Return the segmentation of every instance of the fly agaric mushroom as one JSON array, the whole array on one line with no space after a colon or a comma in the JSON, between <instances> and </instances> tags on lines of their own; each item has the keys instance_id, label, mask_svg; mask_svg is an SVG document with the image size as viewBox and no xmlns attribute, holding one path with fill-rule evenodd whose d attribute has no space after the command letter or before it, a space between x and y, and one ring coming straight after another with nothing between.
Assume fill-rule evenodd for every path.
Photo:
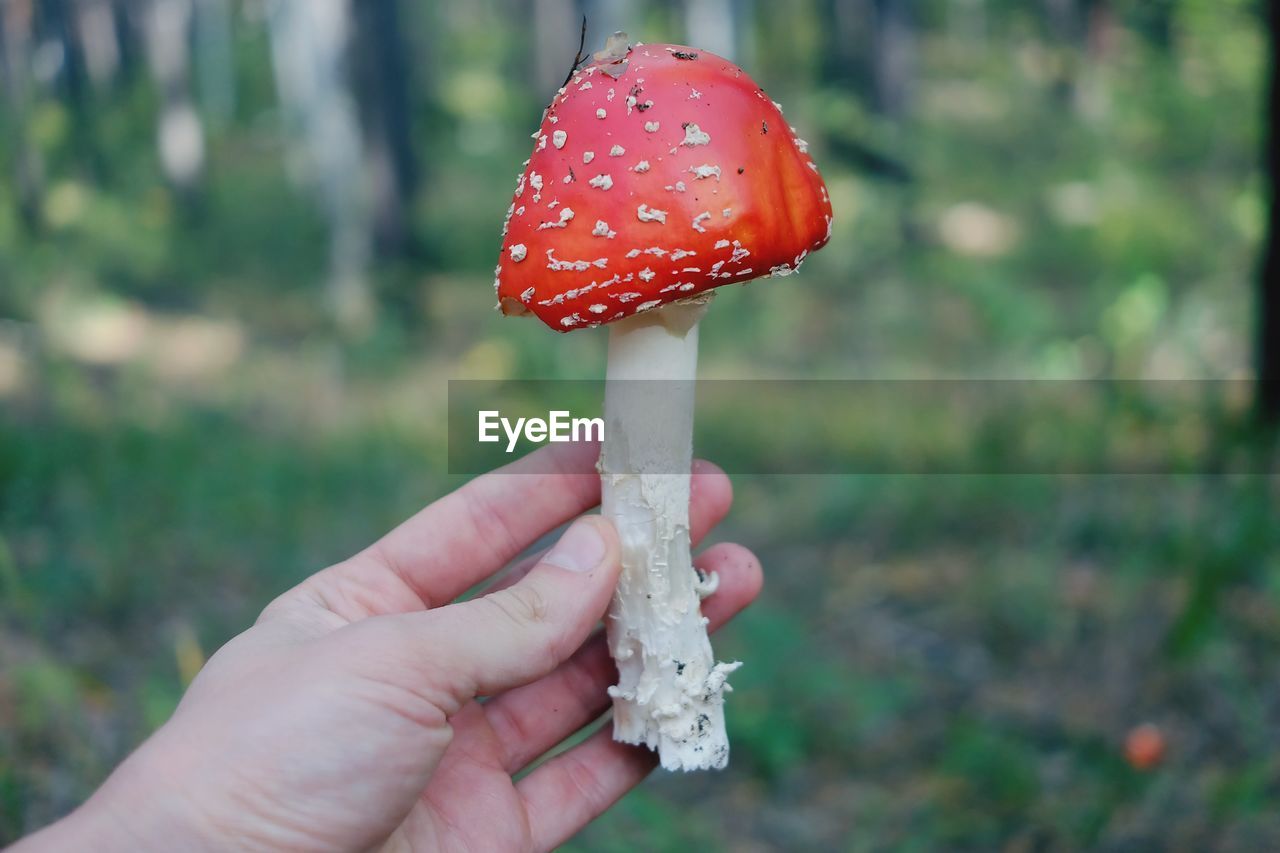
<instances>
[{"instance_id":1,"label":"fly agaric mushroom","mask_svg":"<svg viewBox=\"0 0 1280 853\"><path fill-rule=\"evenodd\" d=\"M729 758L722 706L728 675L741 664L715 663L698 600L714 590L716 577L700 577L691 564L688 517L697 326L716 287L759 277L788 276L831 237L832 213L828 193L807 148L775 104L739 67L704 51L677 45L628 45L625 34L615 33L591 63L575 72L545 113L504 225L504 242L495 282L501 312L511 315L533 314L557 332L610 324L602 458L603 510L621 535L623 570L606 626L620 681L613 689L615 740L656 748L666 769L722 768Z\"/></svg>"}]
</instances>

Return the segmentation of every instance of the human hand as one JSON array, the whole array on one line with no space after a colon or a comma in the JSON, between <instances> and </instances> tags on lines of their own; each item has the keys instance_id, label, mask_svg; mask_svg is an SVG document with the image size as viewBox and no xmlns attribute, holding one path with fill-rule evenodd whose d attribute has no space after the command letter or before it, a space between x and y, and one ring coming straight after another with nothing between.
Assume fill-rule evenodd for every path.
<instances>
[{"instance_id":1,"label":"human hand","mask_svg":"<svg viewBox=\"0 0 1280 853\"><path fill-rule=\"evenodd\" d=\"M595 446L553 446L469 484L428 507L362 553L315 575L269 604L255 625L217 651L193 682L172 718L118 769L89 801L67 819L26 840L31 849L170 850L548 849L566 840L645 777L657 763L653 752L613 742L606 728L516 780L514 776L608 709L606 689L617 677L601 632L593 630L605 611L619 572L617 536L600 517L579 518L552 549L496 581L484 596L450 604L467 590L488 580L537 538L598 503ZM761 588L760 564L742 547L721 543L695 562L722 577L718 592L702 604L713 630L749 603ZM699 462L692 482L691 533L695 543L725 516L731 501L730 481L717 468Z\"/></svg>"}]
</instances>

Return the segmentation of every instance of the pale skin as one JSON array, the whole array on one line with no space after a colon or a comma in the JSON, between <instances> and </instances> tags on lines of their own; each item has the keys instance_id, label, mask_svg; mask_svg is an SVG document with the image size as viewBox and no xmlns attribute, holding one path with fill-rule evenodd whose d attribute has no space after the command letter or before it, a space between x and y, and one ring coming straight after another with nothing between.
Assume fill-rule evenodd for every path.
<instances>
[{"instance_id":1,"label":"pale skin","mask_svg":"<svg viewBox=\"0 0 1280 853\"><path fill-rule=\"evenodd\" d=\"M606 727L515 780L549 750L605 713L615 672L599 627L619 571L617 538L607 521L582 514L599 502L598 447L560 445L475 480L425 509L360 554L316 574L270 603L253 626L220 649L195 679L171 719L120 766L84 805L59 822L17 844L13 852L68 850L547 850L568 839L642 780L657 763L653 752L613 742ZM704 551L696 565L721 576L720 589L702 605L714 629L755 598L763 581L758 561L740 545L721 544ZM692 480L691 533L700 541L728 512L732 491L727 476L708 463L696 463ZM494 581L495 574L546 532L577 518L555 546ZM486 594L456 602L467 590L488 582Z\"/></svg>"}]
</instances>

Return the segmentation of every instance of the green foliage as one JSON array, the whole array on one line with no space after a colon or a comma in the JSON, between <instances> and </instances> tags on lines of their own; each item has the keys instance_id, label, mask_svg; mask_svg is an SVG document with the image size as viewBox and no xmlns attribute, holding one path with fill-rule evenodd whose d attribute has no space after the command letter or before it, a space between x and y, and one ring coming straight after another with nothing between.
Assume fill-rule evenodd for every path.
<instances>
[{"instance_id":1,"label":"green foliage","mask_svg":"<svg viewBox=\"0 0 1280 853\"><path fill-rule=\"evenodd\" d=\"M371 270L380 314L363 337L335 336L321 296L329 255L327 226L312 194L290 174L262 23L236 19L234 113L210 131L207 176L192 196L165 186L154 151L157 92L141 72L90 93L89 136L68 104L41 88L22 126L0 108L0 164L13 175L16 139L25 134L44 160L45 190L34 232L17 215L17 186L0 179L0 841L71 809L177 703L193 645L206 654L244 627L277 592L359 547L462 479L446 472L446 379L598 379L603 363L602 335L553 335L536 323L497 318L489 284L500 222L547 92L532 80L533 39L502 3L416 4L404 14L414 62L414 136L425 180L411 212L413 251ZM753 842L788 849L1276 849L1280 824L1268 811L1277 787L1274 651L1280 641L1280 535L1275 477L1227 473L1183 476L917 475L737 476L735 512L719 535L753 546L769 574L764 600L716 640L722 658L745 660L728 705L735 760L723 776L655 779L577 840L579 849L736 849ZM1257 165L1263 44L1253 2L1111 2L1114 26L1098 44L1054 34L1035 3L913 3L916 72L903 116L877 114L867 76L841 67L822 3L757 4L743 59L813 145L838 214L833 243L806 262L803 275L724 291L702 328L704 376L836 378L1225 378L1247 374L1253 259L1265 212ZM1159 408L1117 386L1095 408L1012 405L985 419L960 409L911 419L892 405L837 411L822 425L779 409L752 426L707 414L697 438L702 454L743 470L772 429L779 453L819 448L880 462L892 452L926 450L938 464L981 470L1013 449L1052 450L1085 465L1154 449L1176 460L1208 448L1226 471L1275 471L1267 449L1247 443L1230 388L1169 430ZM1165 764L1141 774L1122 758L1124 733L1149 719L1170 739ZM675 5L647 3L635 37L681 41ZM983 6L984 27L954 16Z\"/></svg>"}]
</instances>

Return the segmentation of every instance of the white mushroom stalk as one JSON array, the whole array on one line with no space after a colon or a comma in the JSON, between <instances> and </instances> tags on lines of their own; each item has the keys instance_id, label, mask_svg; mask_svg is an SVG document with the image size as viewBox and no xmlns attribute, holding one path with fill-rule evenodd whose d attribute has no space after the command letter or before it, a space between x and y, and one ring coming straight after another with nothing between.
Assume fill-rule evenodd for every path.
<instances>
[{"instance_id":1,"label":"white mushroom stalk","mask_svg":"<svg viewBox=\"0 0 1280 853\"><path fill-rule=\"evenodd\" d=\"M611 323L605 398L605 437L601 460L604 515L615 524L621 541L622 573L606 624L610 649L619 670L619 684L608 691L614 700L614 740L643 745L658 751L662 766L669 770L719 769L727 765L729 752L723 709L728 677L741 663L715 663L699 600L714 591L719 578L701 576L692 564L689 520L690 478L698 325L711 296L701 297Z\"/></svg>"}]
</instances>

